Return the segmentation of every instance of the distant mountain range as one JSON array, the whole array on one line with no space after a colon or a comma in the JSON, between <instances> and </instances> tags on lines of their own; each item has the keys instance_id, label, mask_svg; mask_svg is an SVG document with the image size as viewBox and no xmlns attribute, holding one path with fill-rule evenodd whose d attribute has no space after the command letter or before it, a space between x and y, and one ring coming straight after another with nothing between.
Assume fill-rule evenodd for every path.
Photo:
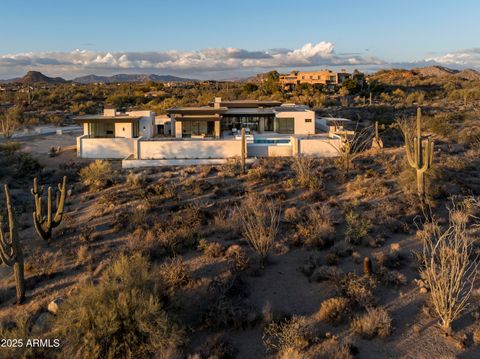
<instances>
[{"instance_id":1,"label":"distant mountain range","mask_svg":"<svg viewBox=\"0 0 480 359\"><path fill-rule=\"evenodd\" d=\"M49 77L37 71L29 71L26 75L20 78L15 78L4 80L0 80L0 84L5 83L31 84L42 83L51 84L74 83L86 84L97 83L134 83L157 82L190 82L199 80L168 75L144 74L120 74L109 76L98 76L94 74L78 77L68 81L60 77ZM440 77L452 76L457 78L469 80L480 80L480 72L473 69L456 70L441 66L425 66L427 67L416 68L409 70L397 69L383 70L376 73L378 75L382 74L382 76L401 73L405 76ZM235 78L227 81L237 81L258 82L261 78L262 74L243 79Z\"/></svg>"},{"instance_id":2,"label":"distant mountain range","mask_svg":"<svg viewBox=\"0 0 480 359\"><path fill-rule=\"evenodd\" d=\"M20 78L15 78L3 80L0 79L0 83L8 83L31 84L39 83L54 84L58 84L70 82L83 84L96 83L142 83L151 81L154 82L184 82L197 81L199 80L178 77L170 75L142 74L119 74L111 76L105 76L89 75L75 78L72 80L68 81L60 77L49 77L37 71L29 71L26 75Z\"/></svg>"}]
</instances>

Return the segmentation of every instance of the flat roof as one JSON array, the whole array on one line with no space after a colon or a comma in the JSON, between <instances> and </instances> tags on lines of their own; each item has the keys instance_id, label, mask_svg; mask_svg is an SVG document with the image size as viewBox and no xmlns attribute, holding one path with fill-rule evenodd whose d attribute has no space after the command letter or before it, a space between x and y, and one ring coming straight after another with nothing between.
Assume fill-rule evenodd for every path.
<instances>
[{"instance_id":1,"label":"flat roof","mask_svg":"<svg viewBox=\"0 0 480 359\"><path fill-rule=\"evenodd\" d=\"M77 116L73 117L73 120L78 123L91 122L132 122L137 120L141 120L142 116L136 116L120 115L114 116L94 115L85 115L81 116Z\"/></svg>"},{"instance_id":2,"label":"flat roof","mask_svg":"<svg viewBox=\"0 0 480 359\"><path fill-rule=\"evenodd\" d=\"M220 104L221 107L234 108L246 108L267 107L272 107L281 105L281 101L263 100L233 100L229 101L225 100L227 101L221 101ZM213 106L216 102L209 102L209 106Z\"/></svg>"},{"instance_id":3,"label":"flat roof","mask_svg":"<svg viewBox=\"0 0 480 359\"><path fill-rule=\"evenodd\" d=\"M304 105L293 105L289 106L279 106L274 108L274 111L277 112L298 112L311 111L311 110L308 106Z\"/></svg>"},{"instance_id":4,"label":"flat roof","mask_svg":"<svg viewBox=\"0 0 480 359\"><path fill-rule=\"evenodd\" d=\"M266 115L271 114L273 116L274 112L271 108L230 108L223 114L226 115Z\"/></svg>"},{"instance_id":5,"label":"flat roof","mask_svg":"<svg viewBox=\"0 0 480 359\"><path fill-rule=\"evenodd\" d=\"M174 108L167 109L167 113L170 114L194 115L196 114L200 115L215 114L221 114L229 110L225 107L215 108L208 106L198 106L196 107L172 107Z\"/></svg>"}]
</instances>

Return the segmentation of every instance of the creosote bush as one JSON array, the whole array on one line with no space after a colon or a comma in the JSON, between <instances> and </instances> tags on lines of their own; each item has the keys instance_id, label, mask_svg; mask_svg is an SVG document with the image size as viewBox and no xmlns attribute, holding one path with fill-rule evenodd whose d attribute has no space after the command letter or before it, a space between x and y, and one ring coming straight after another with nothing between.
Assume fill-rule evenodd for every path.
<instances>
[{"instance_id":1,"label":"creosote bush","mask_svg":"<svg viewBox=\"0 0 480 359\"><path fill-rule=\"evenodd\" d=\"M385 309L381 308L367 308L366 313L358 317L352 321L351 326L354 332L362 336L363 338L370 339L378 336L383 338L389 336L392 330L391 322L391 318L389 314Z\"/></svg>"},{"instance_id":2,"label":"creosote bush","mask_svg":"<svg viewBox=\"0 0 480 359\"><path fill-rule=\"evenodd\" d=\"M291 319L287 319L281 322L272 322L265 327L263 337L263 342L268 352L284 351L289 349L302 350L306 348L313 339L313 331L305 322L303 318L294 316Z\"/></svg>"},{"instance_id":3,"label":"creosote bush","mask_svg":"<svg viewBox=\"0 0 480 359\"><path fill-rule=\"evenodd\" d=\"M167 313L161 299L160 283L156 282L155 277L150 269L147 261L138 254L131 257L121 256L104 272L98 284L87 283L79 287L77 292L72 295L61 306L54 325L54 332L62 337L62 356L72 358L138 358L170 352L183 343L184 337L182 328L174 322Z\"/></svg>"},{"instance_id":4,"label":"creosote bush","mask_svg":"<svg viewBox=\"0 0 480 359\"><path fill-rule=\"evenodd\" d=\"M91 190L98 190L104 188L113 181L113 171L111 166L109 162L104 160L96 160L96 161L81 169L80 174L81 180L84 185L89 186Z\"/></svg>"},{"instance_id":5,"label":"creosote bush","mask_svg":"<svg viewBox=\"0 0 480 359\"><path fill-rule=\"evenodd\" d=\"M300 156L298 157L294 157L292 163L291 167L295 173L295 177L300 186L310 190L320 190L323 186L321 178L318 172L316 162L314 157L308 156Z\"/></svg>"},{"instance_id":6,"label":"creosote bush","mask_svg":"<svg viewBox=\"0 0 480 359\"><path fill-rule=\"evenodd\" d=\"M297 231L295 241L302 243L309 247L323 249L329 246L333 243L333 237L335 230L332 219L331 209L325 204L311 206L306 214L303 221L297 225Z\"/></svg>"},{"instance_id":7,"label":"creosote bush","mask_svg":"<svg viewBox=\"0 0 480 359\"><path fill-rule=\"evenodd\" d=\"M347 242L354 244L359 244L361 240L365 238L368 234L371 227L371 223L366 219L362 217L358 214L351 210L346 213L345 217L347 226L345 234Z\"/></svg>"}]
</instances>

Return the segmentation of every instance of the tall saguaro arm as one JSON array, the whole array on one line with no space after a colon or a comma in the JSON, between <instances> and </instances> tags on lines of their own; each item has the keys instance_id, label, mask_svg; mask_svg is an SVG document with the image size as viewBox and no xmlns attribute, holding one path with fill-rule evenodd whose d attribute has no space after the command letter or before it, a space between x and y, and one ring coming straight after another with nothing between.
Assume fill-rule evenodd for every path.
<instances>
[{"instance_id":1,"label":"tall saguaro arm","mask_svg":"<svg viewBox=\"0 0 480 359\"><path fill-rule=\"evenodd\" d=\"M47 191L47 210L46 217L43 213L43 210L41 192L38 191L37 178L34 179L34 186L31 191L34 198L35 206L35 210L33 213L33 220L35 228L40 238L49 243L52 237L52 229L58 226L61 222L64 212L64 208L67 191L67 177L64 175L62 184L58 184L58 190L55 203L56 210L53 216L52 189L50 186Z\"/></svg>"},{"instance_id":2,"label":"tall saguaro arm","mask_svg":"<svg viewBox=\"0 0 480 359\"><path fill-rule=\"evenodd\" d=\"M24 262L23 252L21 246L17 228L16 219L14 213L9 190L7 185L5 185L4 189L6 201L8 224L8 233L4 233L4 227L3 218L0 217L0 261L13 268L16 285L16 290L17 304L21 304L25 298Z\"/></svg>"}]
</instances>

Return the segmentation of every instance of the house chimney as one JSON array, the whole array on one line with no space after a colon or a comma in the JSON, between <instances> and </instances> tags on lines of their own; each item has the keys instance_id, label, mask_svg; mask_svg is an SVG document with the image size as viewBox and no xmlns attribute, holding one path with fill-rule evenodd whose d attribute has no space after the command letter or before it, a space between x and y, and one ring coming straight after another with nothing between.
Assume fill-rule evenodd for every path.
<instances>
[{"instance_id":1,"label":"house chimney","mask_svg":"<svg viewBox=\"0 0 480 359\"><path fill-rule=\"evenodd\" d=\"M217 109L221 107L221 101L222 101L221 97L215 97L214 104L214 109L215 107Z\"/></svg>"},{"instance_id":2,"label":"house chimney","mask_svg":"<svg viewBox=\"0 0 480 359\"><path fill-rule=\"evenodd\" d=\"M104 108L103 115L105 116L109 116L114 117L116 114L116 108L111 106L105 106Z\"/></svg>"}]
</instances>

